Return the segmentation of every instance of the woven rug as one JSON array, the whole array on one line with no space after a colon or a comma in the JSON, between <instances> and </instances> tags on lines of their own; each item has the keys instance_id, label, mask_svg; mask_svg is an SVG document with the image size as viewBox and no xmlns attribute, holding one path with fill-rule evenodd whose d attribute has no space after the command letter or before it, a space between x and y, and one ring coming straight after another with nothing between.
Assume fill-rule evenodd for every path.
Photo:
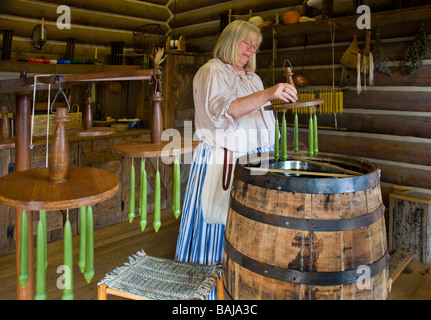
<instances>
[{"instance_id":1,"label":"woven rug","mask_svg":"<svg viewBox=\"0 0 431 320\"><path fill-rule=\"evenodd\" d=\"M188 263L167 259L149 256L142 250L129 257L129 263L126 263L108 273L98 284L105 284L110 288L119 290L131 294L153 300L185 300L196 299L205 300L216 284L216 280L210 276L221 277L223 272L222 265L205 265L192 263Z\"/></svg>"}]
</instances>

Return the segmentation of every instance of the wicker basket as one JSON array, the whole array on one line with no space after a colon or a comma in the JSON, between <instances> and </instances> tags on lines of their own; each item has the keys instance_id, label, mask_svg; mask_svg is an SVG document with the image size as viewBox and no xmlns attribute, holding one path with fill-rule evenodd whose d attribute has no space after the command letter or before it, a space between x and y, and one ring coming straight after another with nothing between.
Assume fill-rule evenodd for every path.
<instances>
[{"instance_id":1,"label":"wicker basket","mask_svg":"<svg viewBox=\"0 0 431 320\"><path fill-rule=\"evenodd\" d=\"M46 136L47 126L47 114L41 114L39 115L34 115L33 130L33 136L38 137ZM71 107L77 106L77 111L69 113L68 114L70 121L66 123L66 129L82 129L82 112L79 112L79 105L75 104ZM53 120L56 114L49 114L49 135L55 135L56 125Z\"/></svg>"}]
</instances>

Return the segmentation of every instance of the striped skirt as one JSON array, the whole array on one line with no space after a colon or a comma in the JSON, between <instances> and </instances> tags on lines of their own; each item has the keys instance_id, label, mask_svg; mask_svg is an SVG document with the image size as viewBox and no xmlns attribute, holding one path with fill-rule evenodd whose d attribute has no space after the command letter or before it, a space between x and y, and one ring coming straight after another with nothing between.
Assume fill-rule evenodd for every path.
<instances>
[{"instance_id":1,"label":"striped skirt","mask_svg":"<svg viewBox=\"0 0 431 320\"><path fill-rule=\"evenodd\" d=\"M220 263L222 259L224 239L225 224L207 224L203 219L201 201L201 193L207 169L207 164L210 159L213 146L200 142L198 146L194 151L192 165L191 165L189 178L186 190L179 234L177 242L175 260L204 264L208 264ZM274 151L274 146L263 149L258 149L254 152L261 152ZM208 298L211 299L216 299L215 289Z\"/></svg>"}]
</instances>

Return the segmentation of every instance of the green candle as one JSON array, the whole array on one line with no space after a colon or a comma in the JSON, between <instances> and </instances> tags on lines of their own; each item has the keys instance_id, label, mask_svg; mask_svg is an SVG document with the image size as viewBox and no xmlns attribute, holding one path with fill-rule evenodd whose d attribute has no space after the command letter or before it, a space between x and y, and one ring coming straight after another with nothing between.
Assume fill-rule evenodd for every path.
<instances>
[{"instance_id":1,"label":"green candle","mask_svg":"<svg viewBox=\"0 0 431 320\"><path fill-rule=\"evenodd\" d=\"M71 224L69 220L69 213L67 209L67 219L64 226L64 251L63 264L65 268L64 279L64 286L63 291L62 300L73 300L74 296L73 291L73 262L72 239L72 235Z\"/></svg>"},{"instance_id":2,"label":"green candle","mask_svg":"<svg viewBox=\"0 0 431 320\"><path fill-rule=\"evenodd\" d=\"M155 178L155 187L154 208L154 218L153 225L156 232L158 232L159 229L161 225L161 216L160 218L161 210L161 205L160 184L160 174L158 168L157 169L157 170Z\"/></svg>"},{"instance_id":3,"label":"green candle","mask_svg":"<svg viewBox=\"0 0 431 320\"><path fill-rule=\"evenodd\" d=\"M85 266L86 244L86 224L87 216L86 218L87 210L85 206L84 206L80 208L80 214L79 219L80 217L79 226L79 252L78 265L82 274L85 270Z\"/></svg>"},{"instance_id":4,"label":"green candle","mask_svg":"<svg viewBox=\"0 0 431 320\"><path fill-rule=\"evenodd\" d=\"M132 222L135 216L135 212L134 214L135 208L135 175L134 162L134 158L132 157L131 169L130 174L130 189L129 208L129 213L128 215L130 224Z\"/></svg>"},{"instance_id":5,"label":"green candle","mask_svg":"<svg viewBox=\"0 0 431 320\"><path fill-rule=\"evenodd\" d=\"M309 157L312 158L314 154L313 139L314 139L313 130L313 119L311 114L310 112L309 123L309 146L308 144L309 150Z\"/></svg>"},{"instance_id":6,"label":"green candle","mask_svg":"<svg viewBox=\"0 0 431 320\"><path fill-rule=\"evenodd\" d=\"M147 174L145 168L145 162L143 158L141 159L140 184L140 200L139 204L140 222L141 230L144 231L147 224Z\"/></svg>"},{"instance_id":7,"label":"green candle","mask_svg":"<svg viewBox=\"0 0 431 320\"><path fill-rule=\"evenodd\" d=\"M287 112L283 111L282 124L282 155L283 161L286 161L287 159L287 129L285 113Z\"/></svg>"},{"instance_id":8,"label":"green candle","mask_svg":"<svg viewBox=\"0 0 431 320\"><path fill-rule=\"evenodd\" d=\"M279 125L278 112L275 112L275 150L274 157L275 161L278 161L279 159Z\"/></svg>"},{"instance_id":9,"label":"green candle","mask_svg":"<svg viewBox=\"0 0 431 320\"><path fill-rule=\"evenodd\" d=\"M40 221L42 221L43 227L44 229L43 236L45 248L45 269L46 269L48 265L47 252L47 215L46 211L42 210L41 212L40 210Z\"/></svg>"},{"instance_id":10,"label":"green candle","mask_svg":"<svg viewBox=\"0 0 431 320\"><path fill-rule=\"evenodd\" d=\"M294 121L294 152L297 153L298 153L299 149L298 144L299 146L298 139L299 139L298 134L298 115L296 111L295 110Z\"/></svg>"},{"instance_id":11,"label":"green candle","mask_svg":"<svg viewBox=\"0 0 431 320\"><path fill-rule=\"evenodd\" d=\"M94 276L95 271L94 270L94 254L93 250L94 250L93 227L93 212L91 206L88 206L87 212L86 227L86 247L85 266L84 277L89 284Z\"/></svg>"},{"instance_id":12,"label":"green candle","mask_svg":"<svg viewBox=\"0 0 431 320\"><path fill-rule=\"evenodd\" d=\"M318 139L317 122L317 117L316 112L314 112L314 116L313 121L314 128L313 132L314 138L313 144L314 148L314 156L317 156L318 152Z\"/></svg>"},{"instance_id":13,"label":"green candle","mask_svg":"<svg viewBox=\"0 0 431 320\"><path fill-rule=\"evenodd\" d=\"M28 219L26 210L22 210L21 220L20 249L20 264L18 280L22 288L24 288L29 278L28 259Z\"/></svg>"},{"instance_id":14,"label":"green candle","mask_svg":"<svg viewBox=\"0 0 431 320\"><path fill-rule=\"evenodd\" d=\"M175 218L176 216L177 220L181 213L181 175L180 168L179 157L175 157L174 168L174 201L175 205L174 212Z\"/></svg>"},{"instance_id":15,"label":"green candle","mask_svg":"<svg viewBox=\"0 0 431 320\"><path fill-rule=\"evenodd\" d=\"M44 225L42 220L40 219L38 223L37 230L37 247L36 270L36 274L35 293L34 300L46 300L47 295L46 292L46 270L45 268L46 246L45 242L46 236L44 236L45 230Z\"/></svg>"}]
</instances>

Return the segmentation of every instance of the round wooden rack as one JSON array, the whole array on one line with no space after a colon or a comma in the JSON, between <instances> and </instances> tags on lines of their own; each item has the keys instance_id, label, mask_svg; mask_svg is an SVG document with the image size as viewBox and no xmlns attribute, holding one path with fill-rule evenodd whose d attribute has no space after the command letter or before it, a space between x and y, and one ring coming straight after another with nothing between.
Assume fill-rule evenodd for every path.
<instances>
[{"instance_id":1,"label":"round wooden rack","mask_svg":"<svg viewBox=\"0 0 431 320\"><path fill-rule=\"evenodd\" d=\"M87 137L102 136L109 135L115 133L117 130L115 128L107 127L94 127L90 129L69 129L68 131L68 135L71 136Z\"/></svg>"},{"instance_id":2,"label":"round wooden rack","mask_svg":"<svg viewBox=\"0 0 431 320\"><path fill-rule=\"evenodd\" d=\"M51 181L49 173L49 168L36 168L23 171L15 172L0 178L0 203L6 206L28 210L42 210L51 211L78 208L99 203L108 199L115 195L118 190L119 184L119 178L115 174L108 171L96 168L84 167L70 167L66 179L61 182Z\"/></svg>"},{"instance_id":3,"label":"round wooden rack","mask_svg":"<svg viewBox=\"0 0 431 320\"><path fill-rule=\"evenodd\" d=\"M152 143L150 137L140 138L132 139L128 142L124 144L114 146L113 149L116 152L124 156L131 157L144 158L148 158L179 155L185 153L192 152L199 142L187 137L175 137L170 141L163 141Z\"/></svg>"},{"instance_id":4,"label":"round wooden rack","mask_svg":"<svg viewBox=\"0 0 431 320\"><path fill-rule=\"evenodd\" d=\"M311 99L309 100L299 100L293 103L284 103L269 105L264 107L265 110L274 111L281 111L298 108L303 107L307 107L316 106L324 103L324 99Z\"/></svg>"}]
</instances>

